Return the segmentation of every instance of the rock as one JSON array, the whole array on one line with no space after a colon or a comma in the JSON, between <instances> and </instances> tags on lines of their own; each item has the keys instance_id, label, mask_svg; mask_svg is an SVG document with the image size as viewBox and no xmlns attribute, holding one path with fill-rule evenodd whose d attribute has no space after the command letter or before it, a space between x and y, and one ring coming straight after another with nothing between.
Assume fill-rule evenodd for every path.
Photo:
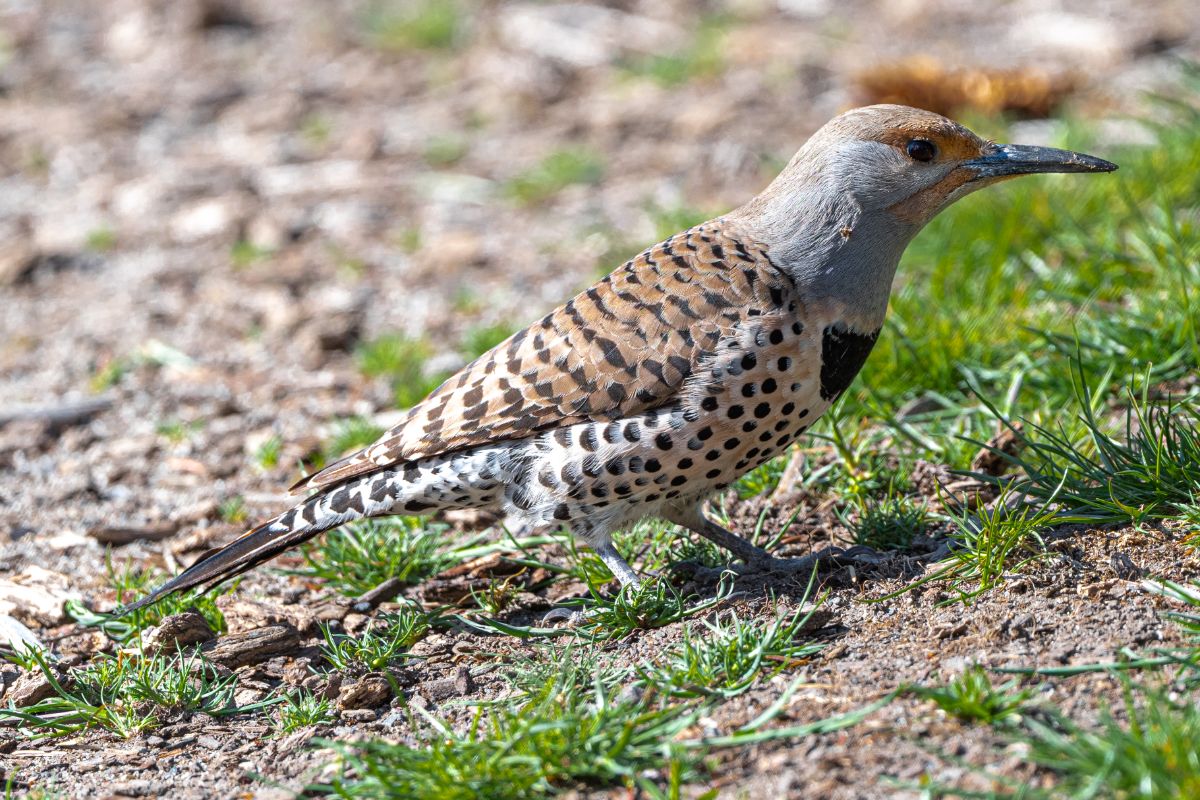
<instances>
[{"instance_id":1,"label":"rock","mask_svg":"<svg viewBox=\"0 0 1200 800\"><path fill-rule=\"evenodd\" d=\"M339 710L374 708L386 703L392 698L392 688L386 678L380 673L368 673L350 684L343 683L338 693L336 704Z\"/></svg>"},{"instance_id":2,"label":"rock","mask_svg":"<svg viewBox=\"0 0 1200 800\"><path fill-rule=\"evenodd\" d=\"M353 724L374 722L377 717L375 711L368 709L349 709L341 712L341 719L346 722Z\"/></svg>"},{"instance_id":3,"label":"rock","mask_svg":"<svg viewBox=\"0 0 1200 800\"><path fill-rule=\"evenodd\" d=\"M6 614L25 622L31 622L47 626L57 625L65 621L64 604L69 599L82 599L79 593L68 588L70 581L64 576L33 565L10 579L0 579L0 614Z\"/></svg>"},{"instance_id":4,"label":"rock","mask_svg":"<svg viewBox=\"0 0 1200 800\"><path fill-rule=\"evenodd\" d=\"M6 614L0 614L0 644L12 648L45 650L44 646L33 631L14 618Z\"/></svg>"},{"instance_id":5,"label":"rock","mask_svg":"<svg viewBox=\"0 0 1200 800\"><path fill-rule=\"evenodd\" d=\"M210 237L223 236L232 238L241 220L245 203L242 197L236 193L222 196L203 199L192 203L174 214L169 222L169 228L175 241L181 243L193 243Z\"/></svg>"},{"instance_id":6,"label":"rock","mask_svg":"<svg viewBox=\"0 0 1200 800\"><path fill-rule=\"evenodd\" d=\"M142 644L152 651L165 650L169 652L181 647L210 641L217 636L202 615L193 611L186 611L163 618L159 625L145 631L142 636Z\"/></svg>"},{"instance_id":7,"label":"rock","mask_svg":"<svg viewBox=\"0 0 1200 800\"><path fill-rule=\"evenodd\" d=\"M7 690L3 698L5 703L20 708L28 707L54 696L56 692L50 681L41 670L23 673ZM68 687L71 682L69 675L64 671L52 666L51 669L56 678L64 687Z\"/></svg>"}]
</instances>

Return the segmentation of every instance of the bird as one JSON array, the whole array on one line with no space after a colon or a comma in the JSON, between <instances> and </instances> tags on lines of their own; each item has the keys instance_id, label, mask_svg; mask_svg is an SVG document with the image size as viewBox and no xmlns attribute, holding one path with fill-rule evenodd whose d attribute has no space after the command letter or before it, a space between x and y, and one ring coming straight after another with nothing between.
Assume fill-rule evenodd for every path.
<instances>
[{"instance_id":1,"label":"bird","mask_svg":"<svg viewBox=\"0 0 1200 800\"><path fill-rule=\"evenodd\" d=\"M496 511L524 529L565 529L595 552L622 585L639 585L639 576L614 547L612 534L644 518L664 519L713 542L749 565L783 561L711 520L705 513L708 499L795 442L849 387L879 338L900 256L921 228L948 206L978 189L1025 174L1112 172L1117 165L1093 156L1047 147L994 143L942 115L901 105L875 105L847 110L816 130L767 188L742 206L657 243L461 369L413 407L376 442L300 480L291 490L312 493L287 510L206 555L125 610L140 608L176 591L222 583L322 533L357 519L474 508Z\"/></svg>"}]
</instances>

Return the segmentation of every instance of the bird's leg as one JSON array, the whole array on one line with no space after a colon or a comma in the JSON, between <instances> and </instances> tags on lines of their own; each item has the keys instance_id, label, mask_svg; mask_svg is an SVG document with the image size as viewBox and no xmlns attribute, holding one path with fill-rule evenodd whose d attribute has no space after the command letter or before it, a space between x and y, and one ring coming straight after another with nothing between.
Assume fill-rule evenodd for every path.
<instances>
[{"instance_id":1,"label":"bird's leg","mask_svg":"<svg viewBox=\"0 0 1200 800\"><path fill-rule=\"evenodd\" d=\"M593 549L603 562L623 586L639 587L641 582L635 571L623 558L616 549L610 538L606 538L605 541L593 545Z\"/></svg>"},{"instance_id":2,"label":"bird's leg","mask_svg":"<svg viewBox=\"0 0 1200 800\"><path fill-rule=\"evenodd\" d=\"M608 535L601 540L588 543L622 585L622 587L641 587L641 581L637 574L618 552ZM551 610L542 619L543 624L564 621L568 627L575 627L588 619L589 611L559 607Z\"/></svg>"},{"instance_id":3,"label":"bird's leg","mask_svg":"<svg viewBox=\"0 0 1200 800\"><path fill-rule=\"evenodd\" d=\"M768 552L708 519L699 505L688 508L667 508L665 515L667 520L690 530L700 535L732 553L748 564L760 564L775 561Z\"/></svg>"}]
</instances>

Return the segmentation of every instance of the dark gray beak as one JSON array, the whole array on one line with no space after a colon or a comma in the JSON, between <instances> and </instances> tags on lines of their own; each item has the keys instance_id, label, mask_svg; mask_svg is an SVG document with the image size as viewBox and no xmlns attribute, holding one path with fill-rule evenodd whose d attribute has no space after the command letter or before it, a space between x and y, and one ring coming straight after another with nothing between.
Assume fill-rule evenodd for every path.
<instances>
[{"instance_id":1,"label":"dark gray beak","mask_svg":"<svg viewBox=\"0 0 1200 800\"><path fill-rule=\"evenodd\" d=\"M1039 173L1064 173L1109 172L1119 169L1117 165L1096 157L1080 153L1047 147L1016 145L994 145L992 152L965 162L963 166L976 172L976 180L981 179Z\"/></svg>"}]
</instances>

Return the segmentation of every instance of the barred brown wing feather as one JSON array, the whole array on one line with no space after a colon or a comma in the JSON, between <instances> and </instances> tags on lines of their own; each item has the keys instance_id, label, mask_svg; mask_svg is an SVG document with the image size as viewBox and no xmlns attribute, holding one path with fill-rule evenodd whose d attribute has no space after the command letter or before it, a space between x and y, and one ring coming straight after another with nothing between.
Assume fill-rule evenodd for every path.
<instances>
[{"instance_id":1,"label":"barred brown wing feather","mask_svg":"<svg viewBox=\"0 0 1200 800\"><path fill-rule=\"evenodd\" d=\"M539 321L509 338L447 380L375 443L298 483L294 489L312 489L332 485L389 465L497 441L525 438L544 430L588 420L614 419L672 403L701 359L715 351L719 343L748 318L780 307L793 290L789 279L775 268L759 245L743 240L720 219L679 234L644 252Z\"/></svg>"}]
</instances>

